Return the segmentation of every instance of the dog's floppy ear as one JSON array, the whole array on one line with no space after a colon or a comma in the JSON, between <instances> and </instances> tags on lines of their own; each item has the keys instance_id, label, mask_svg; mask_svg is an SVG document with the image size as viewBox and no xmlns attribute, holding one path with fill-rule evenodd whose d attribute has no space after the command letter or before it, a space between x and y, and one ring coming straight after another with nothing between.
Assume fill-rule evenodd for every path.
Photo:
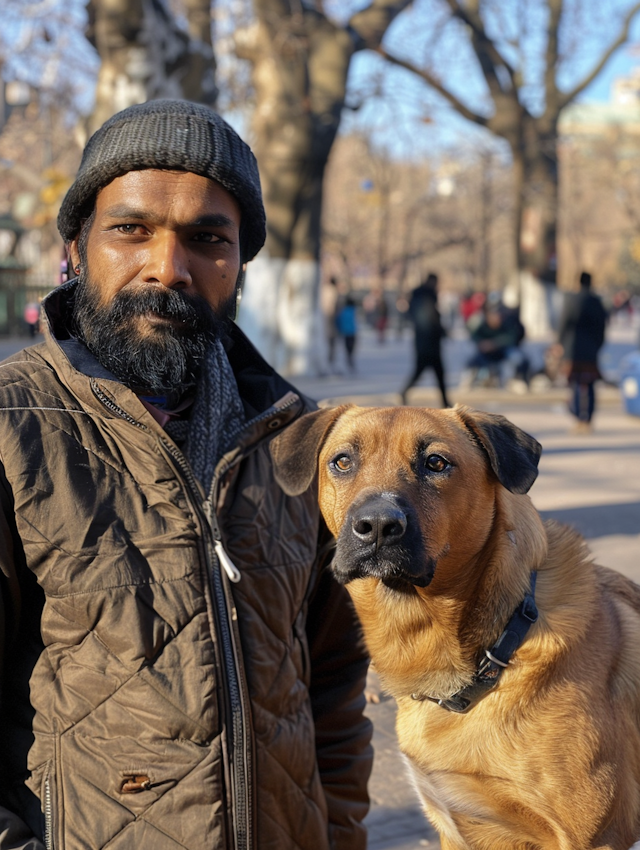
<instances>
[{"instance_id":1,"label":"dog's floppy ear","mask_svg":"<svg viewBox=\"0 0 640 850\"><path fill-rule=\"evenodd\" d=\"M456 405L454 409L465 425L477 439L487 454L492 469L501 484L510 491L517 494L526 494L538 476L538 463L542 448L537 440L513 424L503 416L470 409L463 405Z\"/></svg>"},{"instance_id":2,"label":"dog's floppy ear","mask_svg":"<svg viewBox=\"0 0 640 850\"><path fill-rule=\"evenodd\" d=\"M350 405L344 405L339 407L321 409L302 416L271 441L270 450L274 464L275 479L287 495L299 495L309 487L316 473L318 453L326 435L331 427Z\"/></svg>"}]
</instances>

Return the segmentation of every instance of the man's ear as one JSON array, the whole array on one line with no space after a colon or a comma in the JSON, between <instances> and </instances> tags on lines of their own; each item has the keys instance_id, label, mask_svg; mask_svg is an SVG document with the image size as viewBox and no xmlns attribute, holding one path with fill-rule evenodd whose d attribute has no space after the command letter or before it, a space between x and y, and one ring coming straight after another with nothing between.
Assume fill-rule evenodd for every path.
<instances>
[{"instance_id":1,"label":"man's ear","mask_svg":"<svg viewBox=\"0 0 640 850\"><path fill-rule=\"evenodd\" d=\"M510 491L517 494L526 494L538 476L538 462L543 447L534 438L513 424L503 416L470 409L463 405L456 405L454 410L485 451L492 469L501 484Z\"/></svg>"},{"instance_id":2,"label":"man's ear","mask_svg":"<svg viewBox=\"0 0 640 850\"><path fill-rule=\"evenodd\" d=\"M344 405L336 408L321 409L305 415L294 422L270 442L270 450L273 461L276 481L287 495L298 495L304 492L311 484L316 474L318 454L327 434L343 412L353 405Z\"/></svg>"},{"instance_id":3,"label":"man's ear","mask_svg":"<svg viewBox=\"0 0 640 850\"><path fill-rule=\"evenodd\" d=\"M78 249L78 237L77 237L69 243L67 248L70 260L70 270L74 269L80 265L80 255ZM71 273L70 277L74 276Z\"/></svg>"}]
</instances>

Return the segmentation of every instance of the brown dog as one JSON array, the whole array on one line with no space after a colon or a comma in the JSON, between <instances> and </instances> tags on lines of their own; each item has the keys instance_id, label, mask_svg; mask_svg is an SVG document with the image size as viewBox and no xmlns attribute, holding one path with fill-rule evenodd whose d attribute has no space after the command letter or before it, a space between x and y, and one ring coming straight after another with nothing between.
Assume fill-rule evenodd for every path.
<instances>
[{"instance_id":1,"label":"brown dog","mask_svg":"<svg viewBox=\"0 0 640 850\"><path fill-rule=\"evenodd\" d=\"M618 574L593 564L578 533L552 522L543 524L526 493L536 478L540 444L502 417L459 407L445 411L411 408L368 409L349 406L315 412L296 422L271 443L277 479L288 494L303 492L317 476L320 508L337 542L333 568L338 580L348 584L376 670L398 704L397 729L400 746L408 758L424 810L440 834L442 850L573 850L629 848L640 835L640 587Z\"/></svg>"}]
</instances>

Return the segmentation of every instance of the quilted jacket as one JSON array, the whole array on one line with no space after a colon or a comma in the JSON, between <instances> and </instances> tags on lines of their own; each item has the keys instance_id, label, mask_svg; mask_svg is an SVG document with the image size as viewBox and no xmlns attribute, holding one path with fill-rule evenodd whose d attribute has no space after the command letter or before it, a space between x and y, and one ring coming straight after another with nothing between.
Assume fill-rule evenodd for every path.
<instances>
[{"instance_id":1,"label":"quilted jacket","mask_svg":"<svg viewBox=\"0 0 640 850\"><path fill-rule=\"evenodd\" d=\"M362 714L366 660L350 603L319 557L325 537L313 494L289 498L273 482L268 439L305 411L308 405L259 356L236 327L230 335L229 354L249 421L235 448L220 460L210 495L203 492L182 453L130 390L116 381L77 370L63 351L65 305L70 285L55 291L45 303L50 326L45 342L20 352L0 366L0 850L132 850L362 850L367 842L361 822L367 810L366 784L371 767L370 724Z\"/></svg>"}]
</instances>

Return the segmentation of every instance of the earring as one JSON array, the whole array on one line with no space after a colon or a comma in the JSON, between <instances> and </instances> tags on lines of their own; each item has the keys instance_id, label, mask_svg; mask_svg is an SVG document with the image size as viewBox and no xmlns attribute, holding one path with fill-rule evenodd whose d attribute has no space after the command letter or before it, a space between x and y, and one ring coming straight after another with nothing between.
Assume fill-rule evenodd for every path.
<instances>
[{"instance_id":1,"label":"earring","mask_svg":"<svg viewBox=\"0 0 640 850\"><path fill-rule=\"evenodd\" d=\"M81 270L81 266L79 265L78 265L74 267L74 271L77 276L79 274Z\"/></svg>"}]
</instances>

